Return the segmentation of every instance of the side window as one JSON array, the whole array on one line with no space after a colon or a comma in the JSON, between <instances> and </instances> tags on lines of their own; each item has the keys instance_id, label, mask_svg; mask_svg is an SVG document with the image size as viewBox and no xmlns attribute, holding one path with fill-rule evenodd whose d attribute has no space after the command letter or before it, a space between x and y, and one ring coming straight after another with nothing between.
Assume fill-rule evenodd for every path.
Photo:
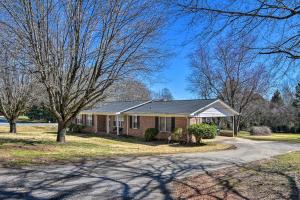
<instances>
[{"instance_id":1,"label":"side window","mask_svg":"<svg viewBox=\"0 0 300 200\"><path fill-rule=\"evenodd\" d=\"M137 129L138 127L138 116L132 116L132 127L133 129Z\"/></svg>"}]
</instances>

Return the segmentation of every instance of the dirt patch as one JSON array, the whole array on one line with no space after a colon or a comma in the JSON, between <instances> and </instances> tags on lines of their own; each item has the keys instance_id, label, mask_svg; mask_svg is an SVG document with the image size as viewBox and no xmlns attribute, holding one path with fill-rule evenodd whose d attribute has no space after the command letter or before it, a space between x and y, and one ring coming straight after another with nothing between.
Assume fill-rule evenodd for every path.
<instances>
[{"instance_id":1,"label":"dirt patch","mask_svg":"<svg viewBox=\"0 0 300 200\"><path fill-rule=\"evenodd\" d=\"M259 163L253 163L243 166L236 166L213 172L207 172L204 174L174 181L171 185L174 199L241 199L299 199L299 188L297 187L299 184L300 174L295 172L284 171L276 171L276 169L263 168L259 167Z\"/></svg>"}]
</instances>

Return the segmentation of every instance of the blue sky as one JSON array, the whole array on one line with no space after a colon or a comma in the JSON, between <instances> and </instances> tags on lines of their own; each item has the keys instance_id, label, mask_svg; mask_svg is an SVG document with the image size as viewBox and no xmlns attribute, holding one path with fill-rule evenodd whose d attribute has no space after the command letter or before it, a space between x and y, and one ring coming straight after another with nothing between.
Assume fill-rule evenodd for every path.
<instances>
[{"instance_id":1,"label":"blue sky","mask_svg":"<svg viewBox=\"0 0 300 200\"><path fill-rule=\"evenodd\" d=\"M189 99L196 98L196 96L187 90L188 84L187 78L190 73L189 62L190 64L189 55L194 51L195 45L191 43L187 43L187 41L190 36L190 32L185 30L186 26L184 20L178 20L174 23L172 23L167 27L163 37L164 49L168 51L172 54L166 61L165 67L162 70L157 76L160 77L148 85L151 90L157 92L164 88L168 88L172 93L175 99Z\"/></svg>"},{"instance_id":2,"label":"blue sky","mask_svg":"<svg viewBox=\"0 0 300 200\"><path fill-rule=\"evenodd\" d=\"M200 27L199 26L193 30L191 29L187 29L187 24L190 19L188 17L175 20L168 25L164 30L162 42L159 44L163 44L163 48L172 54L167 60L165 66L159 74L157 78L153 81L147 84L152 91L157 92L164 88L168 88L171 92L175 99L191 99L198 97L187 90L189 83L187 79L190 73L190 61L189 56L196 48L198 43L195 39L194 34L199 32ZM293 87L299 81L300 77L300 68L296 67L291 70L284 76L281 75L280 79L274 77L274 87L270 89L268 95L272 95L277 88L281 90L284 85L289 84ZM266 56L261 57L268 68L268 62L269 58ZM284 66L288 63L283 63L283 67ZM188 42L190 40L193 39L192 42Z\"/></svg>"}]
</instances>

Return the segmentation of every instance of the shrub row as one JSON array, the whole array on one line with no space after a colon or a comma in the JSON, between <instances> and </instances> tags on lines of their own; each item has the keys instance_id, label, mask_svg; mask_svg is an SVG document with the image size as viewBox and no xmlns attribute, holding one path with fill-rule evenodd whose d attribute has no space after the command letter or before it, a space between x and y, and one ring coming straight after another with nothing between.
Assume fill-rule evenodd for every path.
<instances>
[{"instance_id":1,"label":"shrub row","mask_svg":"<svg viewBox=\"0 0 300 200\"><path fill-rule=\"evenodd\" d=\"M214 139L217 133L217 127L216 125L212 125L206 124L202 123L204 124L196 124L189 126L188 131L190 135L194 135L197 143L201 143L201 140L204 139ZM183 134L183 129L181 128L175 128L172 132L171 139L172 137L172 141L178 142L182 142L187 140L186 135ZM148 128L145 132L144 136L146 141L153 141L159 132L156 128Z\"/></svg>"},{"instance_id":2,"label":"shrub row","mask_svg":"<svg viewBox=\"0 0 300 200\"><path fill-rule=\"evenodd\" d=\"M250 131L250 135L268 135L272 134L272 132L270 128L266 126L254 126L252 127L251 127Z\"/></svg>"}]
</instances>

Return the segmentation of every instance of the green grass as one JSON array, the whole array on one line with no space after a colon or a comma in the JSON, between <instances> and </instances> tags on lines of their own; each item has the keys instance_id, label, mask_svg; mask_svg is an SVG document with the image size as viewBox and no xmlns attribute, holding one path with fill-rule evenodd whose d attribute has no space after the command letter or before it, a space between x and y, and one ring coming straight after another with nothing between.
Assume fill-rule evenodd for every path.
<instances>
[{"instance_id":1,"label":"green grass","mask_svg":"<svg viewBox=\"0 0 300 200\"><path fill-rule=\"evenodd\" d=\"M0 126L0 164L18 166L33 164L52 163L74 161L82 159L89 159L94 157L132 155L152 155L196 152L204 152L228 149L232 148L232 145L216 143L211 141L206 141L204 145L200 146L188 146L170 145L165 142L145 142L141 139L130 137L105 137L94 134L70 134L66 136L67 143L63 144L56 143L55 127L48 126L44 127L32 126L26 126L18 127L18 134L11 134L7 133L8 127Z\"/></svg>"},{"instance_id":2,"label":"green grass","mask_svg":"<svg viewBox=\"0 0 300 200\"><path fill-rule=\"evenodd\" d=\"M248 133L250 132L242 131L238 134L238 137L248 139L264 141L279 141L284 142L299 143L300 141L300 134L290 133L273 133L272 135L266 136L253 136Z\"/></svg>"}]
</instances>

